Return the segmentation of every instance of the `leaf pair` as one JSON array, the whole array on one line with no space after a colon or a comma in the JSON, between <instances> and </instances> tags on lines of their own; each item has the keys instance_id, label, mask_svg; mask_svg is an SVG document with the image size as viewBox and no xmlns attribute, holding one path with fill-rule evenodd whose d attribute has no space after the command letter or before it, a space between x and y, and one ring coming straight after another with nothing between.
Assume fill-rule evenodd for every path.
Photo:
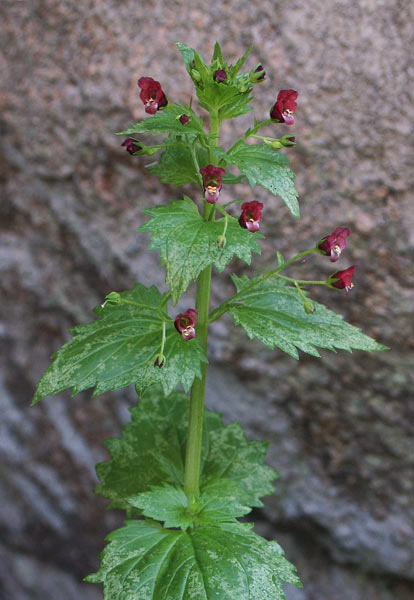
<instances>
[{"instance_id":1,"label":"leaf pair","mask_svg":"<svg viewBox=\"0 0 414 600\"><path fill-rule=\"evenodd\" d=\"M101 567L97 573L88 577L87 581L95 583L103 582L106 600L208 600L212 599L247 600L284 599L282 582L301 586L293 567L285 558L277 542L269 542L252 532L250 524L241 524L234 519L248 512L254 506L261 506L260 497L273 492L272 481L278 474L263 463L267 444L262 442L248 442L237 423L224 427L218 414L206 410L204 416L200 500L197 513L190 514L182 487L189 399L183 393L175 393L167 399L154 393L143 397L132 411L132 422L124 427L121 439L106 442L113 460L98 465L97 471L101 482L96 491L112 499L111 507L126 508L130 504L152 519L127 521L126 526L108 535L109 544L101 556ZM180 527L182 531L172 530L167 527ZM153 519L164 522L163 527Z\"/></svg>"},{"instance_id":2,"label":"leaf pair","mask_svg":"<svg viewBox=\"0 0 414 600\"><path fill-rule=\"evenodd\" d=\"M182 490L189 411L189 399L184 393L176 392L167 398L162 397L156 390L145 395L132 411L132 422L125 426L121 438L108 440L105 444L113 460L97 465L97 472L101 482L95 491L111 499L111 508L126 508L130 505L140 509L145 516L166 522L167 527L183 527L232 520L249 512L251 508L263 506L259 497L273 493L272 481L277 477L277 472L263 464L268 443L254 441L249 443L237 422L224 428L219 414L205 410L204 415L200 481L200 506L194 515L189 513L185 494Z\"/></svg>"}]
</instances>

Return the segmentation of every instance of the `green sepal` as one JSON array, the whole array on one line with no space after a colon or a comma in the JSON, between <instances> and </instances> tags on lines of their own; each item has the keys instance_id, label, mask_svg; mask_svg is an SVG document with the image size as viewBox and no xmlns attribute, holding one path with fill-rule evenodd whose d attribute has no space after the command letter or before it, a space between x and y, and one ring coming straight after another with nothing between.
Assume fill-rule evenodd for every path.
<instances>
[{"instance_id":1,"label":"green sepal","mask_svg":"<svg viewBox=\"0 0 414 600\"><path fill-rule=\"evenodd\" d=\"M289 161L286 156L264 144L257 144L251 145L243 143L238 145L233 149L222 157L228 164L235 165L239 168L240 172L246 176L252 188L258 185L281 197L289 209L293 216L298 218L300 214L298 199L298 193L294 184L295 173L287 166Z\"/></svg>"},{"instance_id":2,"label":"green sepal","mask_svg":"<svg viewBox=\"0 0 414 600\"><path fill-rule=\"evenodd\" d=\"M250 265L252 252L260 253L260 248L257 243L257 238L264 237L259 232L253 233L241 227L235 218L229 221L226 233L226 244L224 248L218 248L216 241L223 231L224 218L214 221L203 221L196 204L187 196L182 200L173 200L169 205L152 208L143 211L152 218L138 229L142 232L151 233L150 249L160 251L161 261L166 268L166 283L171 289L173 301L175 304L191 282L207 267L212 264L221 272L235 255Z\"/></svg>"},{"instance_id":3,"label":"green sepal","mask_svg":"<svg viewBox=\"0 0 414 600\"><path fill-rule=\"evenodd\" d=\"M206 137L203 127L203 122L202 118L198 118L192 109L186 105L171 104L167 106L161 111L157 111L154 115L132 125L124 131L118 133L117 135L146 134L169 134L186 136L193 135ZM189 122L184 125L180 122L179 117L184 114L190 117Z\"/></svg>"},{"instance_id":4,"label":"green sepal","mask_svg":"<svg viewBox=\"0 0 414 600\"><path fill-rule=\"evenodd\" d=\"M185 340L177 333L172 320L168 317L164 304L164 297L155 286L148 288L138 283L133 290L119 293L120 301L116 304L106 302L101 306L96 307L94 312L100 317L92 323L75 327L69 331L75 336L61 348L52 358L52 362L39 381L33 401L34 405L43 397L72 387L73 395L89 388L94 388L94 396L109 390L114 390L134 384L138 391L142 392L151 385L160 384L165 394L170 394L180 382L186 390L190 389L195 377L201 377L200 363L208 361L197 339ZM164 320L166 324L166 337L164 351L166 361L162 370L154 365L154 360L160 349Z\"/></svg>"},{"instance_id":5,"label":"green sepal","mask_svg":"<svg viewBox=\"0 0 414 600\"><path fill-rule=\"evenodd\" d=\"M240 59L236 62L234 66L231 65L229 68L229 75L232 81L236 76L237 76L240 70L243 66L251 52L254 46L250 46L249 48Z\"/></svg>"},{"instance_id":6,"label":"green sepal","mask_svg":"<svg viewBox=\"0 0 414 600\"><path fill-rule=\"evenodd\" d=\"M100 482L95 491L112 500L110 507L126 509L132 498L144 493L153 491L153 485L158 487L168 485L181 489L184 479L184 466L189 416L189 398L184 393L176 392L165 398L154 389L145 394L131 411L133 421L124 426L121 438L106 440L106 447L113 460L97 464L97 472ZM263 506L260 497L274 493L272 481L278 476L276 471L263 463L266 455L267 442L247 441L244 432L237 423L224 427L219 414L205 409L204 414L200 478L200 495L213 503L208 510L205 506L200 522L213 522L223 519L228 519L248 513L250 508ZM156 513L150 513L151 492L146 498L146 514L156 517ZM225 506L220 506L221 499ZM233 501L234 507L228 506Z\"/></svg>"},{"instance_id":7,"label":"green sepal","mask_svg":"<svg viewBox=\"0 0 414 600\"><path fill-rule=\"evenodd\" d=\"M299 358L298 349L313 356L320 357L316 347L324 348L329 350L342 349L350 352L354 349L369 351L378 351L386 348L344 320L342 316L330 310L320 303L312 302L315 311L310 314L306 313L303 299L294 287L286 285L280 278L272 277L266 279L256 285L251 285L256 281L260 280L261 276L251 280L246 276L239 278L233 274L232 278L238 293L234 304L230 304L229 311L233 318L235 325L241 325L250 338L256 338L270 348L277 347L297 359ZM302 289L302 295L307 294Z\"/></svg>"},{"instance_id":8,"label":"green sepal","mask_svg":"<svg viewBox=\"0 0 414 600\"><path fill-rule=\"evenodd\" d=\"M220 69L224 69L227 65L227 64L224 60L221 48L219 43L216 41L213 54L212 63L216 62L217 64L217 68Z\"/></svg>"},{"instance_id":9,"label":"green sepal","mask_svg":"<svg viewBox=\"0 0 414 600\"><path fill-rule=\"evenodd\" d=\"M186 532L163 528L156 522L145 520L126 521L126 525L107 536L108 545L100 555L101 565L97 573L87 576L86 581L93 583L104 583L104 600L270 600L285 600L283 582L302 587L293 565L287 561L280 546L275 542L270 542L253 533L251 524L225 523L190 530Z\"/></svg>"}]
</instances>

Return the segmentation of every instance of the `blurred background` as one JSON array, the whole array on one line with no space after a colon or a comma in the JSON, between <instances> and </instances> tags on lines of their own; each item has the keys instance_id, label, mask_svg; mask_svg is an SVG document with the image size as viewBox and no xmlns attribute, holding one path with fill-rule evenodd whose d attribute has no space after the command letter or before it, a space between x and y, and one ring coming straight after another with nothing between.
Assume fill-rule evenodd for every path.
<instances>
[{"instance_id":1,"label":"blurred background","mask_svg":"<svg viewBox=\"0 0 414 600\"><path fill-rule=\"evenodd\" d=\"M413 63L408 53L413 46L413 4L408 0L306 0L251 0L211 2L172 0L145 2L130 0L1 0L0 5L0 155L0 318L1 487L0 492L0 600L99 600L101 588L81 582L83 577L96 569L106 533L123 522L122 513L105 511L107 501L93 494L95 462L105 460L104 438L119 436L135 398L131 389L92 398L88 392L71 399L68 393L44 400L35 408L29 407L35 386L52 355L69 337L67 328L92 319L92 309L112 290L130 289L136 281L164 286L157 253L147 251L148 237L135 231L146 219L141 210L184 193L161 184L145 170L151 159L127 155L114 133L145 116L136 82L141 75L159 79L171 102L189 99L193 88L174 43L178 39L210 58L216 39L232 63L253 43L248 69L262 62L268 77L255 88L254 112L224 125L222 141L225 148L257 118L266 118L280 88L300 91L295 126L274 125L263 132L275 137L288 133L296 136L297 146L289 151L297 178L302 214L299 222L292 218L281 200L263 190L241 185L221 192L264 202L262 256L254 258L253 269L274 265L274 249L279 249L288 257L310 247L340 224L353 230L338 269L357 263L355 286L349 296L324 289L312 291L312 295L392 350L373 354L322 351L322 359L302 355L300 362L247 339L226 317L212 326L207 406L222 411L226 421L239 420L251 439L269 439L269 463L281 473L276 492L254 516L258 532L281 543L289 559L297 565L305 589L286 589L288 600L408 600L414 596L413 480L413 269L414 224L411 189L413 177ZM293 271L301 277L321 278L334 270L328 259L318 255ZM214 275L213 306L232 292L227 272ZM186 309L193 304L193 287L178 307ZM234 260L231 271L253 273L247 266ZM189 185L184 191L192 196L196 190Z\"/></svg>"}]
</instances>

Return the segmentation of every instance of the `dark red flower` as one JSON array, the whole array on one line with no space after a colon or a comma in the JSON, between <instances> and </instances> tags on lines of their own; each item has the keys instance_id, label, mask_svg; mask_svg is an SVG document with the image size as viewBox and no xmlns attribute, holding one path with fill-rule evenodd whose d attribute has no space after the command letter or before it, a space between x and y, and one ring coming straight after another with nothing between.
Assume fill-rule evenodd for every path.
<instances>
[{"instance_id":1,"label":"dark red flower","mask_svg":"<svg viewBox=\"0 0 414 600\"><path fill-rule=\"evenodd\" d=\"M184 114L183 114L179 117L179 122L180 120L181 124L185 125L190 121L190 117L188 115Z\"/></svg>"},{"instance_id":2,"label":"dark red flower","mask_svg":"<svg viewBox=\"0 0 414 600\"><path fill-rule=\"evenodd\" d=\"M207 202L214 204L218 200L220 191L222 187L222 177L226 172L226 170L222 168L216 167L212 165L208 165L208 166L201 168L200 172L203 176L203 184L205 192L205 198Z\"/></svg>"},{"instance_id":3,"label":"dark red flower","mask_svg":"<svg viewBox=\"0 0 414 600\"><path fill-rule=\"evenodd\" d=\"M140 97L145 106L145 112L146 112L152 115L162 107L166 106L168 102L159 82L150 77L141 77L137 83L141 90Z\"/></svg>"},{"instance_id":4,"label":"dark red flower","mask_svg":"<svg viewBox=\"0 0 414 600\"><path fill-rule=\"evenodd\" d=\"M346 239L351 233L350 229L345 227L337 227L330 235L323 238L318 242L317 247L323 255L330 256L330 262L336 262L339 258L342 252L347 246Z\"/></svg>"},{"instance_id":5,"label":"dark red flower","mask_svg":"<svg viewBox=\"0 0 414 600\"><path fill-rule=\"evenodd\" d=\"M253 201L249 202L246 202L241 205L242 212L240 217L239 222L242 227L247 228L251 232L255 232L260 229L259 222L262 218L262 214L263 204L257 201Z\"/></svg>"},{"instance_id":6,"label":"dark red flower","mask_svg":"<svg viewBox=\"0 0 414 600\"><path fill-rule=\"evenodd\" d=\"M130 138L127 138L121 145L121 146L125 146L128 153L133 154L136 152L140 151L143 147L136 143L136 141Z\"/></svg>"},{"instance_id":7,"label":"dark red flower","mask_svg":"<svg viewBox=\"0 0 414 600\"><path fill-rule=\"evenodd\" d=\"M219 83L224 82L227 78L227 76L225 70L219 69L220 70L216 70L213 77L215 81L216 81Z\"/></svg>"},{"instance_id":8,"label":"dark red flower","mask_svg":"<svg viewBox=\"0 0 414 600\"><path fill-rule=\"evenodd\" d=\"M264 80L266 75L265 71L262 65L258 65L255 69L250 72L249 77L250 81L253 83L258 83Z\"/></svg>"},{"instance_id":9,"label":"dark red flower","mask_svg":"<svg viewBox=\"0 0 414 600\"><path fill-rule=\"evenodd\" d=\"M354 271L357 266L358 265L354 265L342 271L338 271L330 275L329 279L331 282L331 285L339 289L345 289L347 295L354 286L353 282L352 282ZM331 281L332 279L336 279L338 281Z\"/></svg>"},{"instance_id":10,"label":"dark red flower","mask_svg":"<svg viewBox=\"0 0 414 600\"><path fill-rule=\"evenodd\" d=\"M178 314L175 319L174 324L177 330L182 336L185 341L195 338L195 334L196 316L198 311L194 309L188 309L186 312Z\"/></svg>"},{"instance_id":11,"label":"dark red flower","mask_svg":"<svg viewBox=\"0 0 414 600\"><path fill-rule=\"evenodd\" d=\"M292 90L281 90L278 95L275 103L270 112L270 117L288 125L292 125L294 122L294 113L297 107L296 100L298 96L298 91Z\"/></svg>"}]
</instances>

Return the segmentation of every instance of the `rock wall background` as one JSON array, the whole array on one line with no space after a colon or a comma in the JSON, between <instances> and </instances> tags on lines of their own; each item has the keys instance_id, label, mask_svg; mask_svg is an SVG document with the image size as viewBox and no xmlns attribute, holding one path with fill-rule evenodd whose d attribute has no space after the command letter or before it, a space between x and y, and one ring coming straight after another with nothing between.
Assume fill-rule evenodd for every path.
<instances>
[{"instance_id":1,"label":"rock wall background","mask_svg":"<svg viewBox=\"0 0 414 600\"><path fill-rule=\"evenodd\" d=\"M206 2L175 0L147 3L130 0L3 0L0 4L1 139L0 258L1 429L0 598L6 600L94 600L102 596L98 588L80 582L83 576L95 569L105 533L120 523L123 516L105 512L106 501L93 495L95 461L104 460L103 438L118 435L135 396L130 389L93 399L86 393L71 400L67 394L45 400L35 409L29 407L33 389L53 353L68 337L68 327L91 319L91 309L110 291L130 288L136 280L163 285L156 254L146 252L147 238L134 232L144 220L141 209L179 194L146 174L145 160L129 157L112 133L145 116L136 85L137 77L147 74L161 81L171 100L190 97L191 85L173 41L180 40L209 56L217 38L229 58L234 60L252 43L255 47L247 66L264 63L268 81L256 89L255 115L265 117L279 89L294 87L300 91L295 132L299 143L291 154L301 197L302 217L299 223L290 217L281 201L258 189L254 196L267 206L263 230L268 239L258 266L270 264L274 247L291 256L342 224L353 229L345 265L358 263L356 286L351 295L315 293L316 298L339 310L347 319L392 348L376 355L323 353L321 361L305 355L300 362L248 340L225 319L213 324L208 405L223 412L226 420L239 419L253 437L270 439L269 462L281 472L277 493L255 517L261 534L277 537L298 569L306 588L287 590L288 600L409 600L413 591L413 398L412 375L414 344L412 328L414 227L411 190L413 175L413 65L408 56L413 43L413 4L407 0L358 0L279 0ZM250 115L223 129L224 144L250 124ZM215 276L213 303L230 293L228 278ZM330 272L331 266L321 258L312 262L315 276Z\"/></svg>"}]
</instances>

